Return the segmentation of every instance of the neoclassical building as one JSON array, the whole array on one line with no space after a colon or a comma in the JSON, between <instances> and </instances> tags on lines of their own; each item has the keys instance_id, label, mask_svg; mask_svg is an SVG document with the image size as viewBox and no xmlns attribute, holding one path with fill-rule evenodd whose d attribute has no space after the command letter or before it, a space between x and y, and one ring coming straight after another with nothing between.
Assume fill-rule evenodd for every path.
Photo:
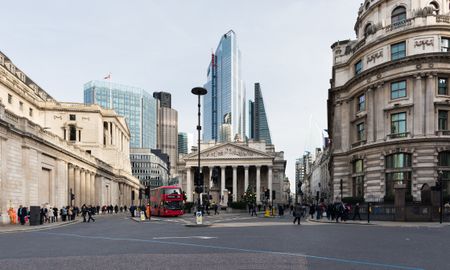
<instances>
[{"instance_id":1,"label":"neoclassical building","mask_svg":"<svg viewBox=\"0 0 450 270\"><path fill-rule=\"evenodd\" d=\"M102 205L130 205L138 200L139 180L132 176L129 155L130 132L124 118L117 115L114 111L102 109L100 106L58 102L36 84L12 63L4 54L0 53L0 224L9 221L7 211L11 207L17 210L19 205L30 206L41 206L45 204L58 207L70 205L79 206L83 204ZM75 197L72 202L71 193Z\"/></svg>"},{"instance_id":2,"label":"neoclassical building","mask_svg":"<svg viewBox=\"0 0 450 270\"><path fill-rule=\"evenodd\" d=\"M422 188L434 186L441 170L445 179L449 180L450 164L450 139L449 122L450 100L449 84L450 72L450 12L448 0L367 0L361 5L355 26L356 40L338 41L332 45L333 63L331 85L328 102L328 130L332 141L331 174L335 199L340 197L342 180L342 197L363 197L368 201L392 200L395 187L402 186L406 188L407 197L419 202Z\"/></svg>"},{"instance_id":3,"label":"neoclassical building","mask_svg":"<svg viewBox=\"0 0 450 270\"><path fill-rule=\"evenodd\" d=\"M269 200L278 203L286 203L286 196L282 195L286 193L285 184L285 173L286 163L283 152L275 152L274 145L268 145L263 142L251 142L245 143L236 142L230 143L205 143L201 145L201 150L200 154L201 162L201 168L204 178L205 192L212 196L212 200L223 205L227 205L228 201L236 202L241 200L249 185L255 193L257 202L260 203L264 201L264 191L268 189L275 191L275 198L273 198L271 191ZM198 152L194 152L181 158L178 165L178 173L181 180L182 189L187 193L188 201L192 202L194 198L194 173L198 166Z\"/></svg>"}]
</instances>

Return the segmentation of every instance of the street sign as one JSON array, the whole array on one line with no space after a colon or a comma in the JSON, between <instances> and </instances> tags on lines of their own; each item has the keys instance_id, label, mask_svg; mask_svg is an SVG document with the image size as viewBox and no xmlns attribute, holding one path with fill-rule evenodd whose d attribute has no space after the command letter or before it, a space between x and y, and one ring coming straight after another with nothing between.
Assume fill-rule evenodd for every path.
<instances>
[{"instance_id":1,"label":"street sign","mask_svg":"<svg viewBox=\"0 0 450 270\"><path fill-rule=\"evenodd\" d=\"M197 212L196 213L196 224L198 225L202 225L202 213L203 212L199 211Z\"/></svg>"}]
</instances>

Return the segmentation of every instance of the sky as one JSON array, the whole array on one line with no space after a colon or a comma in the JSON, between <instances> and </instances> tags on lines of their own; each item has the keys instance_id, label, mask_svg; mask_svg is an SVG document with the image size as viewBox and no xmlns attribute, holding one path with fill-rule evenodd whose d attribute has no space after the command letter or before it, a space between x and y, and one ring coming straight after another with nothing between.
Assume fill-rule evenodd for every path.
<instances>
[{"instance_id":1,"label":"sky","mask_svg":"<svg viewBox=\"0 0 450 270\"><path fill-rule=\"evenodd\" d=\"M236 32L238 45L242 53L242 74L247 88L247 97L253 99L254 83L260 82L272 138L277 151L284 151L287 162L286 174L293 184L295 177L295 160L303 155L304 151L311 151L322 146L322 133L327 127L326 103L332 67L331 45L336 41L356 38L353 29L361 0L141 0L128 1L112 0L36 0L2 2L2 15L0 19L0 50L5 54L26 74L58 101L83 102L83 84L91 80L100 80L111 72L113 82L141 87L151 93L155 91L164 91L172 93L172 107L179 112L179 131L195 133L197 101L190 91L194 86L204 86L211 52L216 49L222 35L232 29Z\"/></svg>"}]
</instances>

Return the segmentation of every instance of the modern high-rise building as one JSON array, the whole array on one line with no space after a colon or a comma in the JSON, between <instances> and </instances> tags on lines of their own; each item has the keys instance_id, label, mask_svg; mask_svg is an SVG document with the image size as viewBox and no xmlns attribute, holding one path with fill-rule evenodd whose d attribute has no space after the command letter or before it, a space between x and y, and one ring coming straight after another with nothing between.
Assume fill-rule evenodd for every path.
<instances>
[{"instance_id":1,"label":"modern high-rise building","mask_svg":"<svg viewBox=\"0 0 450 270\"><path fill-rule=\"evenodd\" d=\"M241 75L241 54L238 48L235 33L231 30L223 35L215 52L212 54L207 73L207 82L204 87L209 91L204 97L203 114L203 140L207 142L210 141L217 141L222 142L231 141L237 138L245 139L245 117L245 101L246 97L244 84Z\"/></svg>"},{"instance_id":2,"label":"modern high-rise building","mask_svg":"<svg viewBox=\"0 0 450 270\"><path fill-rule=\"evenodd\" d=\"M170 164L170 172L172 175L176 173L176 168L178 157L178 112L171 107L171 94L166 92L154 92L152 96L156 99L157 105L157 149L159 149L164 153L165 153L169 156Z\"/></svg>"},{"instance_id":3,"label":"modern high-rise building","mask_svg":"<svg viewBox=\"0 0 450 270\"><path fill-rule=\"evenodd\" d=\"M150 186L151 188L155 188L169 183L169 158L167 154L163 153L159 150L148 149L140 148L135 148L131 150L130 156L132 171L133 175L140 180L141 184L145 186Z\"/></svg>"},{"instance_id":4,"label":"modern high-rise building","mask_svg":"<svg viewBox=\"0 0 450 270\"><path fill-rule=\"evenodd\" d=\"M180 132L179 134L178 132L178 153L181 154L188 154L188 134L184 132Z\"/></svg>"},{"instance_id":5,"label":"modern high-rise building","mask_svg":"<svg viewBox=\"0 0 450 270\"><path fill-rule=\"evenodd\" d=\"M89 104L97 104L105 108L112 109L116 111L119 115L124 116L131 132L130 148L142 148L155 149L157 145L157 107L156 100L148 93L144 90L139 88L105 81L90 81L84 85L84 103ZM111 133L115 132L111 129Z\"/></svg>"},{"instance_id":6,"label":"modern high-rise building","mask_svg":"<svg viewBox=\"0 0 450 270\"><path fill-rule=\"evenodd\" d=\"M265 110L264 102L261 90L259 83L255 83L255 92L254 94L255 98L255 102L249 101L249 110L250 138L256 141L264 141L268 144L272 144L271 138L270 131Z\"/></svg>"}]
</instances>

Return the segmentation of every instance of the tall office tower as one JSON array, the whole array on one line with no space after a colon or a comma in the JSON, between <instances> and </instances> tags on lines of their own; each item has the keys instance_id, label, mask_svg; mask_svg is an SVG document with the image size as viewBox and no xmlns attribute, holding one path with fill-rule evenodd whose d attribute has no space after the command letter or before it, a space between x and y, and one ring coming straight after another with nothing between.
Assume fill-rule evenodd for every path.
<instances>
[{"instance_id":1,"label":"tall office tower","mask_svg":"<svg viewBox=\"0 0 450 270\"><path fill-rule=\"evenodd\" d=\"M220 142L233 141L237 138L245 139L245 97L245 89L244 84L241 78L241 54L237 45L235 33L231 30L223 36L216 50L212 55L207 74L207 82L204 87L209 91L204 97L203 112L203 141L218 141Z\"/></svg>"},{"instance_id":2,"label":"tall office tower","mask_svg":"<svg viewBox=\"0 0 450 270\"><path fill-rule=\"evenodd\" d=\"M249 101L249 106L250 138L256 141L264 141L268 144L272 144L271 137L266 114L265 109L264 102L262 94L260 84L255 82L255 92L254 94L255 98L255 102Z\"/></svg>"},{"instance_id":3,"label":"tall office tower","mask_svg":"<svg viewBox=\"0 0 450 270\"><path fill-rule=\"evenodd\" d=\"M253 139L255 138L254 129L254 101L250 100L249 101L248 110L249 114L248 115L248 135L249 139Z\"/></svg>"},{"instance_id":4,"label":"tall office tower","mask_svg":"<svg viewBox=\"0 0 450 270\"><path fill-rule=\"evenodd\" d=\"M179 134L178 132L178 153L181 154L188 154L188 134L184 132L180 132Z\"/></svg>"},{"instance_id":5,"label":"tall office tower","mask_svg":"<svg viewBox=\"0 0 450 270\"><path fill-rule=\"evenodd\" d=\"M119 115L124 116L129 127L131 135L130 148L145 148L152 149L156 148L156 140L157 136L156 131L157 111L155 99L144 90L139 88L105 81L90 81L84 85L84 103L89 104L97 104L105 108L112 109L116 111Z\"/></svg>"},{"instance_id":6,"label":"tall office tower","mask_svg":"<svg viewBox=\"0 0 450 270\"><path fill-rule=\"evenodd\" d=\"M153 95L157 102L157 148L169 156L170 166L170 172L172 176L176 173L176 169L178 158L178 112L171 108L171 94L166 92L154 92Z\"/></svg>"}]
</instances>

